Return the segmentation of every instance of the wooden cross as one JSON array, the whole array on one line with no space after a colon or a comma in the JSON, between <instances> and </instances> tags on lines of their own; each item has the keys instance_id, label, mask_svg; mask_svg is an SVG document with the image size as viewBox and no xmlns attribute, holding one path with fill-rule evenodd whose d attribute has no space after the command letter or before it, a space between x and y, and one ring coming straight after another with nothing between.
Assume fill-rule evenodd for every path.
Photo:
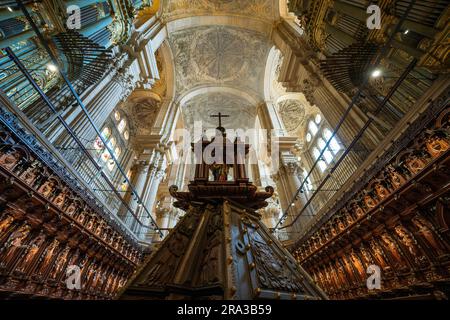
<instances>
[{"instance_id":1,"label":"wooden cross","mask_svg":"<svg viewBox=\"0 0 450 320\"><path fill-rule=\"evenodd\" d=\"M231 117L228 115L222 115L220 111L218 114L219 115L212 115L209 117L218 118L219 118L219 127L222 127L222 118Z\"/></svg>"}]
</instances>

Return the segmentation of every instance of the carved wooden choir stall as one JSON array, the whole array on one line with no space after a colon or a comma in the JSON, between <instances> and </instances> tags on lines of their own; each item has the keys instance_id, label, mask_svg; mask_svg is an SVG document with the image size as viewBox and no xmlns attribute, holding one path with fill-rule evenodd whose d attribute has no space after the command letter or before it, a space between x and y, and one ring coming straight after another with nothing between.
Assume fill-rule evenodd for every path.
<instances>
[{"instance_id":1,"label":"carved wooden choir stall","mask_svg":"<svg viewBox=\"0 0 450 320\"><path fill-rule=\"evenodd\" d=\"M5 299L19 298L72 299L111 299L126 282L141 260L142 249L126 235L119 225L115 224L101 208L95 204L81 188L71 181L63 166L54 160L50 154L40 146L37 140L19 127L13 115L0 112L0 116L10 120L9 128L0 124L0 298ZM71 291L67 284L68 272L71 266L77 266L80 273L80 288ZM25 136L29 145L24 144Z\"/></svg>"},{"instance_id":2,"label":"carved wooden choir stall","mask_svg":"<svg viewBox=\"0 0 450 320\"><path fill-rule=\"evenodd\" d=\"M266 199L272 196L274 191L272 187L266 187L265 192L259 192L246 176L244 160L250 146L236 138L234 143L226 138L225 129L219 126L215 137L210 142L204 138L192 145L197 159L194 180L188 185L189 192L179 192L175 185L170 190L172 196L177 199L175 206L186 211L185 215L175 228L162 243L159 249L150 256L123 289L121 299L292 299L326 299L324 292L315 285L311 277L299 266L291 255L261 222L259 214L255 211L267 205ZM216 161L212 162L204 161L211 155ZM221 153L223 149L223 161L217 160ZM231 171L234 178L228 178Z\"/></svg>"},{"instance_id":3,"label":"carved wooden choir stall","mask_svg":"<svg viewBox=\"0 0 450 320\"><path fill-rule=\"evenodd\" d=\"M427 127L417 126L420 135L415 136L407 132L406 137L413 140L388 163L350 200L342 203L342 208L333 214L316 229L310 232L293 251L297 260L314 278L332 299L447 299L450 295L450 239L449 231L450 219L449 192L450 138L450 108L446 107ZM368 290L366 283L368 276L366 270L371 265L378 265L381 270L381 288L377 290ZM441 100L437 100L428 110L432 111L434 106L445 105L448 98L448 91Z\"/></svg>"}]
</instances>

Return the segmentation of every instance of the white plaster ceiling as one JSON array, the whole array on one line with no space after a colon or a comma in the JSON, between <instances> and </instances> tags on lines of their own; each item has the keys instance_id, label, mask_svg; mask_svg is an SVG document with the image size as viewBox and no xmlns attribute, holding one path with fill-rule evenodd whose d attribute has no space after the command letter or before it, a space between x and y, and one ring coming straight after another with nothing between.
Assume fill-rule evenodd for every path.
<instances>
[{"instance_id":1,"label":"white plaster ceiling","mask_svg":"<svg viewBox=\"0 0 450 320\"><path fill-rule=\"evenodd\" d=\"M229 115L231 117L223 118L222 125L227 129L246 129L254 127L256 110L255 106L250 104L246 99L229 93L221 92L217 92L213 93L206 93L196 96L185 103L183 110L186 125L191 128L194 124L194 121L202 121L202 125L203 129L215 129L218 125L218 119L209 117L212 115L216 115L220 112L225 115Z\"/></svg>"},{"instance_id":2,"label":"white plaster ceiling","mask_svg":"<svg viewBox=\"0 0 450 320\"><path fill-rule=\"evenodd\" d=\"M264 81L267 58L272 46L269 29L252 27L260 22L271 27L279 17L277 0L169 0L164 2L163 15L172 27L168 37L174 60L176 95L179 101L183 101L181 107L186 125L192 125L194 120L202 120L205 125L213 128L217 127L217 121L210 118L211 114L221 112L231 115L224 122L224 127L232 129L245 129L254 127L257 103L264 101ZM247 99L248 95L254 99ZM213 90L201 90L205 88Z\"/></svg>"},{"instance_id":3,"label":"white plaster ceiling","mask_svg":"<svg viewBox=\"0 0 450 320\"><path fill-rule=\"evenodd\" d=\"M163 6L163 11L166 19L172 19L185 16L200 15L232 15L247 16L251 15L260 19L271 19L278 14L278 1L270 0L165 0Z\"/></svg>"},{"instance_id":4,"label":"white plaster ceiling","mask_svg":"<svg viewBox=\"0 0 450 320\"><path fill-rule=\"evenodd\" d=\"M207 26L184 30L171 35L170 42L174 56L177 93L181 95L196 87L210 85L235 87L245 91L252 91L256 93L261 93L263 88L264 71L270 44L266 37L255 32L232 27L220 26Z\"/></svg>"}]
</instances>

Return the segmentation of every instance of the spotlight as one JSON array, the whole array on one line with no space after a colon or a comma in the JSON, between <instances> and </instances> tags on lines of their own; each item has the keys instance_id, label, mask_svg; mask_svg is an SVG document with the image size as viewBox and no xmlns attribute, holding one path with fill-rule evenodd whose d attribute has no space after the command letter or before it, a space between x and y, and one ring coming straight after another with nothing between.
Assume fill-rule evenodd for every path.
<instances>
[{"instance_id":1,"label":"spotlight","mask_svg":"<svg viewBox=\"0 0 450 320\"><path fill-rule=\"evenodd\" d=\"M12 8L8 6L7 9L11 12L13 12L13 9Z\"/></svg>"},{"instance_id":2,"label":"spotlight","mask_svg":"<svg viewBox=\"0 0 450 320\"><path fill-rule=\"evenodd\" d=\"M408 29L404 31L404 33L405 35L409 33L409 30Z\"/></svg>"},{"instance_id":3,"label":"spotlight","mask_svg":"<svg viewBox=\"0 0 450 320\"><path fill-rule=\"evenodd\" d=\"M372 72L371 76L374 78L381 76L382 73L380 69L376 69Z\"/></svg>"},{"instance_id":4,"label":"spotlight","mask_svg":"<svg viewBox=\"0 0 450 320\"><path fill-rule=\"evenodd\" d=\"M47 69L51 72L56 72L58 71L58 67L51 63L47 64Z\"/></svg>"}]
</instances>

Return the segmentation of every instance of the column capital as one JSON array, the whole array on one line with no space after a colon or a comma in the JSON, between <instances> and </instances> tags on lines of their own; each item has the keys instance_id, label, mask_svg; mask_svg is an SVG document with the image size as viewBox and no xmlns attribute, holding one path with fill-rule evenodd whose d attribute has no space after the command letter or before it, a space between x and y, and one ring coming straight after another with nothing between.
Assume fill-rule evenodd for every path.
<instances>
[{"instance_id":1,"label":"column capital","mask_svg":"<svg viewBox=\"0 0 450 320\"><path fill-rule=\"evenodd\" d=\"M298 162L290 162L286 164L285 163L285 167L287 174L291 175L295 175L297 176L301 174L302 172L302 167L300 166Z\"/></svg>"}]
</instances>

